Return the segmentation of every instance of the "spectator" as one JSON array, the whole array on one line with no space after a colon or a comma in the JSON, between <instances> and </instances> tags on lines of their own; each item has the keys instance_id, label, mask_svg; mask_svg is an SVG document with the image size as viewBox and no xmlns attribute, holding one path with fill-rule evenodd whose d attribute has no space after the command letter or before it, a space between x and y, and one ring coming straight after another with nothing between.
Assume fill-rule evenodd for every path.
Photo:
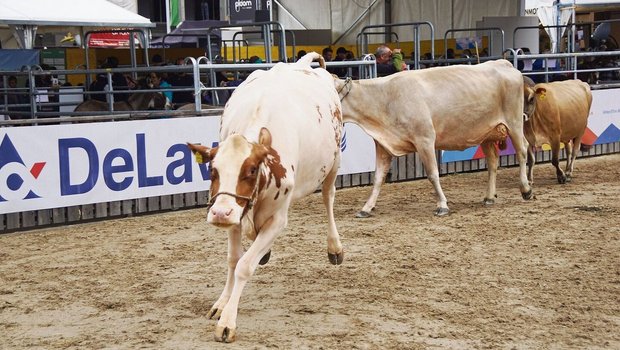
<instances>
[{"instance_id":1,"label":"spectator","mask_svg":"<svg viewBox=\"0 0 620 350\"><path fill-rule=\"evenodd\" d=\"M375 54L377 66L377 74L379 77L388 75L408 69L407 68L406 64L403 60L403 55L400 49L395 49L392 51L389 47L385 45L381 45L376 49Z\"/></svg>"},{"instance_id":2,"label":"spectator","mask_svg":"<svg viewBox=\"0 0 620 350\"><path fill-rule=\"evenodd\" d=\"M348 70L346 67L331 67L326 69L331 73L336 75L341 78L343 78L347 76ZM342 47L339 47L336 52L336 57L333 59L334 63L336 61L345 61L347 52L346 48Z\"/></svg>"},{"instance_id":3,"label":"spectator","mask_svg":"<svg viewBox=\"0 0 620 350\"><path fill-rule=\"evenodd\" d=\"M325 47L322 51L322 55L326 63L332 61L333 57L333 50L329 47Z\"/></svg>"},{"instance_id":4,"label":"spectator","mask_svg":"<svg viewBox=\"0 0 620 350\"><path fill-rule=\"evenodd\" d=\"M164 65L163 59L161 55L160 54L156 54L152 56L151 63L152 66L160 66Z\"/></svg>"},{"instance_id":5,"label":"spectator","mask_svg":"<svg viewBox=\"0 0 620 350\"><path fill-rule=\"evenodd\" d=\"M300 58L304 56L308 53L304 50L299 50L297 54L296 59L297 60L302 59Z\"/></svg>"},{"instance_id":6,"label":"spectator","mask_svg":"<svg viewBox=\"0 0 620 350\"><path fill-rule=\"evenodd\" d=\"M28 99L25 95L14 90L15 91L7 91L7 107L8 111L27 111L30 109L27 107L16 107L11 105L23 104L28 103ZM17 78L14 76L9 76L7 83L8 84L7 89L17 89ZM13 113L9 113L9 117L14 120L19 119L25 119L29 117L26 115L22 115Z\"/></svg>"},{"instance_id":7,"label":"spectator","mask_svg":"<svg viewBox=\"0 0 620 350\"><path fill-rule=\"evenodd\" d=\"M128 85L126 78L122 73L118 72L114 72L112 75L112 86L114 91L125 91L129 90ZM119 63L117 58L113 56L109 56L106 60L106 68L114 69L118 68ZM128 101L128 94L123 92L124 93L114 93L114 102Z\"/></svg>"},{"instance_id":8,"label":"spectator","mask_svg":"<svg viewBox=\"0 0 620 350\"><path fill-rule=\"evenodd\" d=\"M165 105L166 109L171 109L173 98L173 92L169 89L165 89L173 86L167 81L167 76L165 73L151 72L149 76L150 80L149 87L153 89L157 89L161 90L163 94L166 98L166 102Z\"/></svg>"},{"instance_id":9,"label":"spectator","mask_svg":"<svg viewBox=\"0 0 620 350\"><path fill-rule=\"evenodd\" d=\"M194 80L192 75L185 72L178 72L178 73L171 75L168 81L170 84L176 88L194 88ZM174 93L172 102L175 107L188 103L195 103L193 91L175 91ZM185 60L182 58L177 58L176 65L181 66L185 66Z\"/></svg>"}]
</instances>

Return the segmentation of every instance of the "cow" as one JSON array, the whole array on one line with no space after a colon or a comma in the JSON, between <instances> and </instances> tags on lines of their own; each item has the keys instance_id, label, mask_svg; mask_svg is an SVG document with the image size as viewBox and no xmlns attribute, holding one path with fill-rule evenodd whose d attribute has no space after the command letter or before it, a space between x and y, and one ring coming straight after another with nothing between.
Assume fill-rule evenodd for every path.
<instances>
[{"instance_id":1,"label":"cow","mask_svg":"<svg viewBox=\"0 0 620 350\"><path fill-rule=\"evenodd\" d=\"M287 213L292 202L314 192L320 185L328 219L327 248L329 261L336 266L343 262L344 253L334 218L335 181L340 161L340 144L343 127L340 101L330 74L324 68L324 62L319 54L311 52L294 64L278 63L269 71L255 70L234 92L226 104L222 116L220 134L221 143L213 148L192 144L188 145L200 163L210 162L211 174L210 198L206 222L228 230L228 274L224 289L208 314L210 318L219 318L215 331L215 340L221 342L234 342L236 335L236 321L239 301L244 287L258 266L267 262L275 239L287 225ZM244 254L241 242L243 234L253 242ZM322 68L312 69L310 64L313 59L321 59Z\"/></svg>"},{"instance_id":2,"label":"cow","mask_svg":"<svg viewBox=\"0 0 620 350\"><path fill-rule=\"evenodd\" d=\"M575 160L582 145L581 141L587 127L589 112L592 101L590 86L586 83L579 80L567 80L548 83L540 83L533 86L529 84L524 84L524 95L526 99L525 112L528 117L524 124L524 133L529 144L528 151L528 179L531 185L533 181L533 169L535 162L534 150L546 143L551 146L552 157L551 161L556 170L557 183L563 184L571 180ZM559 158L561 143L565 143L566 157L566 167L564 172L560 167Z\"/></svg>"},{"instance_id":3,"label":"cow","mask_svg":"<svg viewBox=\"0 0 620 350\"><path fill-rule=\"evenodd\" d=\"M526 178L526 163L527 145L523 133L523 82L521 73L505 60L497 60L475 65L460 65L401 72L385 77L355 81L333 78L342 100L343 121L357 124L375 140L376 165L373 189L370 196L357 217L369 217L374 207L392 158L412 152L418 152L437 197L436 215L440 216L450 214L446 198L440 186L435 150L460 150L480 144L487 159L488 171L488 189L483 204L490 205L496 201L496 174L499 160L496 142L501 147L506 147L506 138L510 135L520 166L520 191L524 199L532 199L532 190Z\"/></svg>"}]
</instances>

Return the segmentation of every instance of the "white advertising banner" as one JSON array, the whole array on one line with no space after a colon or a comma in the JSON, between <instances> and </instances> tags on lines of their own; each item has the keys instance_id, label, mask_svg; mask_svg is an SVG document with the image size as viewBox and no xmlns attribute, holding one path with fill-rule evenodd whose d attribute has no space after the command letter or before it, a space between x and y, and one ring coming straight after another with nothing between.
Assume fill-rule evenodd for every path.
<instances>
[{"instance_id":1,"label":"white advertising banner","mask_svg":"<svg viewBox=\"0 0 620 350\"><path fill-rule=\"evenodd\" d=\"M588 128L596 135L600 137L606 134L612 134L609 136L618 136L615 131L620 127L620 101L618 97L620 93L620 89L609 89L605 90L593 90L592 92L593 98L588 121ZM611 142L614 142L620 140L619 138Z\"/></svg>"},{"instance_id":2,"label":"white advertising banner","mask_svg":"<svg viewBox=\"0 0 620 350\"><path fill-rule=\"evenodd\" d=\"M373 139L358 126L351 123L345 123L345 128L341 143L341 161L338 175L369 172L375 170L375 145Z\"/></svg>"},{"instance_id":3,"label":"white advertising banner","mask_svg":"<svg viewBox=\"0 0 620 350\"><path fill-rule=\"evenodd\" d=\"M121 200L204 190L208 189L207 166L196 164L185 142L208 144L216 140L219 132L219 118L215 117L185 118L64 125L0 128L0 213L6 213Z\"/></svg>"},{"instance_id":4,"label":"white advertising banner","mask_svg":"<svg viewBox=\"0 0 620 350\"><path fill-rule=\"evenodd\" d=\"M218 140L220 117L198 117L81 124L16 127L0 128L0 214L148 197L208 190L210 184L207 164L196 164L185 142L199 143L212 147ZM356 173L374 170L374 142L356 125L347 125L342 147L343 152L340 173Z\"/></svg>"}]
</instances>

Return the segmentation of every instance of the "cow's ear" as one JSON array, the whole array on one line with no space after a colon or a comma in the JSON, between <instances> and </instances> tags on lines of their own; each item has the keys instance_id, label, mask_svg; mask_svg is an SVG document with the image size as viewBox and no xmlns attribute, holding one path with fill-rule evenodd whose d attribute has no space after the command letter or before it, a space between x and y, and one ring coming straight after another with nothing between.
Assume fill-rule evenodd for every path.
<instances>
[{"instance_id":1,"label":"cow's ear","mask_svg":"<svg viewBox=\"0 0 620 350\"><path fill-rule=\"evenodd\" d=\"M259 141L258 143L268 148L272 147L271 146L272 141L271 134L267 128L263 127L260 131L259 136Z\"/></svg>"},{"instance_id":2,"label":"cow's ear","mask_svg":"<svg viewBox=\"0 0 620 350\"><path fill-rule=\"evenodd\" d=\"M546 91L547 92L545 88L540 87L536 89L536 95L538 95L541 100L545 99L546 95Z\"/></svg>"},{"instance_id":3,"label":"cow's ear","mask_svg":"<svg viewBox=\"0 0 620 350\"><path fill-rule=\"evenodd\" d=\"M215 156L216 148L211 149L203 145L187 143L188 147L192 152L195 156L196 162L201 164L210 162Z\"/></svg>"}]
</instances>

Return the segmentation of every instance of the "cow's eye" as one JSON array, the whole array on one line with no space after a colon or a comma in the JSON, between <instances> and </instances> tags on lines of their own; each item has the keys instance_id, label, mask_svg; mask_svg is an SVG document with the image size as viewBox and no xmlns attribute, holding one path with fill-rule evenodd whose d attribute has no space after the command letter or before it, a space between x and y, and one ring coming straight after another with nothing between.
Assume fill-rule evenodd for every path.
<instances>
[{"instance_id":1,"label":"cow's eye","mask_svg":"<svg viewBox=\"0 0 620 350\"><path fill-rule=\"evenodd\" d=\"M253 166L249 168L248 173L248 177L255 177L257 174L258 168L254 166Z\"/></svg>"}]
</instances>

